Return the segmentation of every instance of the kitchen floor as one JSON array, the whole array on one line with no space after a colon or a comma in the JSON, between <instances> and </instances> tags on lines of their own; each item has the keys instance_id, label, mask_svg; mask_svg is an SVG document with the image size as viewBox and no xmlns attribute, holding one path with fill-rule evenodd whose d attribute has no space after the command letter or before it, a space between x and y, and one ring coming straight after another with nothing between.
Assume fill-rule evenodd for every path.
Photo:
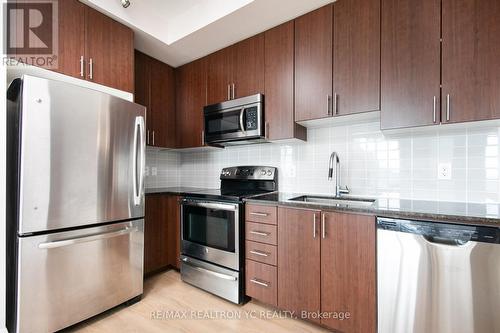
<instances>
[{"instance_id":1,"label":"kitchen floor","mask_svg":"<svg viewBox=\"0 0 500 333\"><path fill-rule=\"evenodd\" d=\"M182 282L177 271L171 270L152 277L145 280L143 300L129 307L121 306L71 328L66 332L180 332L269 332L329 332L312 324L287 317L281 317L271 308L263 306L253 301L242 306L238 306ZM193 311L198 313L198 317L191 315ZM166 315L171 315L174 319L166 319ZM154 315L164 318L153 319Z\"/></svg>"}]
</instances>

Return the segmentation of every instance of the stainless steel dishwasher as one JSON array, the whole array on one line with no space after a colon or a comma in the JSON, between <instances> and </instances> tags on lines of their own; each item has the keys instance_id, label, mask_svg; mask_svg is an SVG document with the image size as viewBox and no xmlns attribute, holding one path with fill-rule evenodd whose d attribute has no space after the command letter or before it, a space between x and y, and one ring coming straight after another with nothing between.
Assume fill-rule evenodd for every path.
<instances>
[{"instance_id":1,"label":"stainless steel dishwasher","mask_svg":"<svg viewBox=\"0 0 500 333\"><path fill-rule=\"evenodd\" d=\"M377 223L378 317L378 333L413 333L500 332L500 228L378 218Z\"/></svg>"}]
</instances>

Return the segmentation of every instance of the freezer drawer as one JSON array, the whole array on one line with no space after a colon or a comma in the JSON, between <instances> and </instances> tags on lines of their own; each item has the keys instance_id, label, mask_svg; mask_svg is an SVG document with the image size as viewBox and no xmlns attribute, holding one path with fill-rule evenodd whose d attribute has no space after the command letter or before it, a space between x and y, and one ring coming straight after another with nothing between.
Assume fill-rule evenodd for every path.
<instances>
[{"instance_id":1,"label":"freezer drawer","mask_svg":"<svg viewBox=\"0 0 500 333\"><path fill-rule=\"evenodd\" d=\"M134 221L47 235L18 238L18 280L16 288L17 296L17 332L53 332L74 324L142 294L143 290L143 237L144 223L142 219Z\"/></svg>"}]
</instances>

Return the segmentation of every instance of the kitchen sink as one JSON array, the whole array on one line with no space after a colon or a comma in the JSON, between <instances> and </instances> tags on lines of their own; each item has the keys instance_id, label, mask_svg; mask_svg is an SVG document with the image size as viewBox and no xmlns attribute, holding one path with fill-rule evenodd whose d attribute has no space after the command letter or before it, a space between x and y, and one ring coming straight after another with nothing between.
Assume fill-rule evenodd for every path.
<instances>
[{"instance_id":1,"label":"kitchen sink","mask_svg":"<svg viewBox=\"0 0 500 333\"><path fill-rule=\"evenodd\" d=\"M311 196L305 195L289 199L292 201L303 202L313 204L334 206L369 207L373 205L376 199L355 198L351 197L333 197L315 196Z\"/></svg>"}]
</instances>

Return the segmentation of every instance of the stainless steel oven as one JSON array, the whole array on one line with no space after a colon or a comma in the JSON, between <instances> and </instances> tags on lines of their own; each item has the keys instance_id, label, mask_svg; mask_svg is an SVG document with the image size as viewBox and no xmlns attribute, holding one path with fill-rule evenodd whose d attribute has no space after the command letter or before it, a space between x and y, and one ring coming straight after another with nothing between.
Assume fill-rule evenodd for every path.
<instances>
[{"instance_id":1,"label":"stainless steel oven","mask_svg":"<svg viewBox=\"0 0 500 333\"><path fill-rule=\"evenodd\" d=\"M205 141L207 144L230 145L260 142L266 142L266 136L264 122L264 97L261 93L256 95L250 96L225 102L207 106L204 108L205 130Z\"/></svg>"},{"instance_id":2,"label":"stainless steel oven","mask_svg":"<svg viewBox=\"0 0 500 333\"><path fill-rule=\"evenodd\" d=\"M210 262L234 270L239 270L240 266L240 204L215 201L192 199L187 198L182 200L181 205L181 237L182 253L191 257Z\"/></svg>"}]
</instances>

